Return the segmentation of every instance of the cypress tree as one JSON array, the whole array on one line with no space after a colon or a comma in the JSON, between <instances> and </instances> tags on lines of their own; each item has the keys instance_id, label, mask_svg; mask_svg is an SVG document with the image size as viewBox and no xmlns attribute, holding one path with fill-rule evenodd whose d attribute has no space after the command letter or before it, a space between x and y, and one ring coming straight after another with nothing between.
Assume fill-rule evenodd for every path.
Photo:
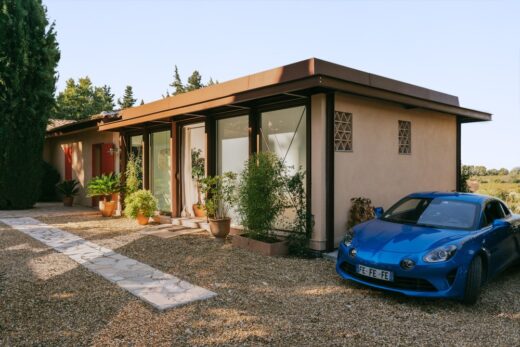
<instances>
[{"instance_id":1,"label":"cypress tree","mask_svg":"<svg viewBox=\"0 0 520 347\"><path fill-rule=\"evenodd\" d=\"M42 166L42 152L46 126L54 104L54 96L57 73L56 69L60 55L53 24L49 24L44 7L41 0L0 0L0 209L14 209L31 208L39 197Z\"/></svg>"}]
</instances>

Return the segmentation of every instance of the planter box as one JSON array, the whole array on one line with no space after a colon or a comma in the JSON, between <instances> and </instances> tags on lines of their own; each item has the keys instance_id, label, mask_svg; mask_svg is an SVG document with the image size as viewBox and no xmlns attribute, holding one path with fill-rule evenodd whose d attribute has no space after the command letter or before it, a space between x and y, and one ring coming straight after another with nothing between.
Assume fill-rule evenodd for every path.
<instances>
[{"instance_id":1,"label":"planter box","mask_svg":"<svg viewBox=\"0 0 520 347\"><path fill-rule=\"evenodd\" d=\"M245 249L250 251L256 253L266 256L282 256L288 254L288 246L287 241L282 241L273 243L269 243L256 240L245 237L241 235L234 235L232 241L232 245L235 247Z\"/></svg>"},{"instance_id":2,"label":"planter box","mask_svg":"<svg viewBox=\"0 0 520 347\"><path fill-rule=\"evenodd\" d=\"M161 224L171 224L171 217L164 215L156 215L152 217L154 222Z\"/></svg>"}]
</instances>

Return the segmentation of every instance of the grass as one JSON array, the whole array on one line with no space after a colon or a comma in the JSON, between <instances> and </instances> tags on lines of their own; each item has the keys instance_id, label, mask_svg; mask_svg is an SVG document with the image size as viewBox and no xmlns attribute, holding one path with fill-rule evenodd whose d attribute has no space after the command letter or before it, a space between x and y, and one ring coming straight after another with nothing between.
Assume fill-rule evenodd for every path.
<instances>
[{"instance_id":1,"label":"grass","mask_svg":"<svg viewBox=\"0 0 520 347\"><path fill-rule=\"evenodd\" d=\"M473 192L480 194L492 196L496 197L504 201L514 213L520 214L520 175L493 175L491 176L475 176L470 178L470 186Z\"/></svg>"}]
</instances>

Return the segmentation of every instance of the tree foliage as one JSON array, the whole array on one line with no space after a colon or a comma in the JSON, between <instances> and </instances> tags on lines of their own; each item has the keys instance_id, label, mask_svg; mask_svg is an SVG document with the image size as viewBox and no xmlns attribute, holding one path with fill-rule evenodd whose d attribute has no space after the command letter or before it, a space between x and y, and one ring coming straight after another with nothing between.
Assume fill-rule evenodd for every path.
<instances>
[{"instance_id":1,"label":"tree foliage","mask_svg":"<svg viewBox=\"0 0 520 347\"><path fill-rule=\"evenodd\" d=\"M174 81L169 85L174 88L174 90L173 95L177 95L186 92L186 90L181 79L180 74L179 74L177 65L175 65L174 72L174 77L173 75Z\"/></svg>"},{"instance_id":2,"label":"tree foliage","mask_svg":"<svg viewBox=\"0 0 520 347\"><path fill-rule=\"evenodd\" d=\"M134 98L132 86L128 85L127 85L124 92L123 98L118 100L117 102L121 109L123 109L131 107L136 103L137 99Z\"/></svg>"},{"instance_id":3,"label":"tree foliage","mask_svg":"<svg viewBox=\"0 0 520 347\"><path fill-rule=\"evenodd\" d=\"M191 75L188 77L186 85L184 84L180 76L177 65L175 65L173 78L173 82L169 86L174 88L172 95L178 95L187 92L203 88L209 86L214 85L220 83L216 80L210 78L207 84L202 83L202 77L198 70L193 71ZM170 95L169 91L162 97L169 97Z\"/></svg>"},{"instance_id":4,"label":"tree foliage","mask_svg":"<svg viewBox=\"0 0 520 347\"><path fill-rule=\"evenodd\" d=\"M113 111L114 107L114 95L111 91L110 87L106 85L99 87L93 85L89 77L78 78L77 84L73 78L67 80L65 89L59 93L56 102L56 109L54 118L61 119L70 119L77 120L84 119L104 111Z\"/></svg>"},{"instance_id":5,"label":"tree foliage","mask_svg":"<svg viewBox=\"0 0 520 347\"><path fill-rule=\"evenodd\" d=\"M46 126L54 104L54 96L57 73L56 69L60 56L54 25L49 23L41 0L0 0L0 152L0 209L16 209L31 208L39 197L42 171L42 151Z\"/></svg>"}]
</instances>

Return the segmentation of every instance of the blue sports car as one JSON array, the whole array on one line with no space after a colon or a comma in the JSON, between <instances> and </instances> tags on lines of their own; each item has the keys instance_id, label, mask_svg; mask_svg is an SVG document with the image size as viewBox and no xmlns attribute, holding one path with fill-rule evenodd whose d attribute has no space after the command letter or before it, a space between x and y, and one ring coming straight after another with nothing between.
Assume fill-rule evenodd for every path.
<instances>
[{"instance_id":1,"label":"blue sports car","mask_svg":"<svg viewBox=\"0 0 520 347\"><path fill-rule=\"evenodd\" d=\"M347 236L339 248L336 269L341 277L376 288L397 292L411 296L461 299L465 304L474 304L478 299L482 284L489 280L516 261L520 260L520 215L514 215L502 201L490 197L464 193L425 192L412 194L402 199L385 212L380 208L375 208L376 218L354 227L351 237Z\"/></svg>"}]
</instances>

